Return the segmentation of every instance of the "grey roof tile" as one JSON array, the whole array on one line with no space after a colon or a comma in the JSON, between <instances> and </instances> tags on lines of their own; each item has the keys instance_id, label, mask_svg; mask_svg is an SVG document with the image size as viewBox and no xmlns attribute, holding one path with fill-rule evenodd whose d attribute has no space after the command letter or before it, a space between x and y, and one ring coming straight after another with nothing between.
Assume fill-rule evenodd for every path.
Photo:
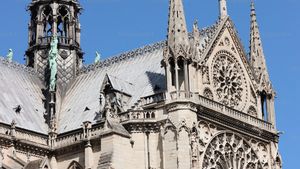
<instances>
[{"instance_id":1,"label":"grey roof tile","mask_svg":"<svg viewBox=\"0 0 300 169\"><path fill-rule=\"evenodd\" d=\"M165 90L165 71L161 66L161 62L163 58L163 50L167 42L163 41L155 44L151 45L128 52L115 57L112 57L97 64L88 66L82 69L82 72L68 90L62 104L61 110L59 114L59 133L70 131L79 128L83 121L90 121L95 124L96 114L100 109L99 100L101 87L106 75L109 75L111 82L118 90L123 90L123 92L130 94L132 97L129 103L128 107L132 106L142 97L155 94L155 89ZM201 30L200 35L201 44L204 48L208 46L209 40L216 29L217 25ZM88 111L84 111L87 106L90 110Z\"/></svg>"},{"instance_id":2,"label":"grey roof tile","mask_svg":"<svg viewBox=\"0 0 300 169\"><path fill-rule=\"evenodd\" d=\"M4 58L0 57L0 116L0 122L7 124L10 124L14 119L17 124L17 127L23 128L44 134L48 132L48 128L43 116L45 111L43 101L44 95L43 97L42 90L43 86L41 82L38 78L34 71L21 65L14 63L10 63ZM18 106L22 107L19 113L14 110Z\"/></svg>"}]
</instances>

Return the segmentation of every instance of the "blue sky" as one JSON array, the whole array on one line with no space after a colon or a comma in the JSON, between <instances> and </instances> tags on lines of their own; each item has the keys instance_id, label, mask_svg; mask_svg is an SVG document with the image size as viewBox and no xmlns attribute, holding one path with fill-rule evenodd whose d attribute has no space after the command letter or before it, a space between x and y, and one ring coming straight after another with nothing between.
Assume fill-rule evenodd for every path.
<instances>
[{"instance_id":1,"label":"blue sky","mask_svg":"<svg viewBox=\"0 0 300 169\"><path fill-rule=\"evenodd\" d=\"M300 57L298 53L300 34L300 0L256 0L256 6L258 19L265 53L270 74L274 86L277 92L276 108L277 116L277 125L279 130L284 132L280 139L280 147L285 169L294 169L299 168L298 164L300 148L299 144L300 136L300 112L298 108L300 93ZM95 51L99 51L104 58L110 56L165 39L167 30L168 0L81 0L81 3L84 8L81 18L82 30L82 48L85 53L85 57L86 63L90 63L94 58ZM27 25L29 18L29 14L25 11L26 7L30 0L1 0L0 13L0 55L6 55L9 48L13 48L15 52L15 56L14 60L23 63L23 58L27 45ZM193 21L197 18L200 27L208 26L215 22L218 16L218 0L185 0L184 3L188 26L190 31L192 26ZM241 38L247 51L249 46L250 0L228 0L228 6L229 14L234 22Z\"/></svg>"}]
</instances>

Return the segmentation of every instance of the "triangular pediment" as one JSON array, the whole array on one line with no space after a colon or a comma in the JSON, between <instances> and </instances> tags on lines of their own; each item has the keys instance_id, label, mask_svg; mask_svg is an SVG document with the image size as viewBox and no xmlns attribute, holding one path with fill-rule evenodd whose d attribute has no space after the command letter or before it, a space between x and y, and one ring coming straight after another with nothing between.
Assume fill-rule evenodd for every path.
<instances>
[{"instance_id":1,"label":"triangular pediment","mask_svg":"<svg viewBox=\"0 0 300 169\"><path fill-rule=\"evenodd\" d=\"M214 100L222 103L228 106L244 112L246 113L250 110L257 112L257 99L256 95L257 87L255 76L253 73L253 69L249 65L246 52L245 52L237 33L231 20L227 17L226 19L222 21L220 27L219 31L216 35L212 41L210 48L208 48L203 57L203 61L204 65L207 69L206 81L204 85L203 89L208 89L212 91Z\"/></svg>"}]
</instances>

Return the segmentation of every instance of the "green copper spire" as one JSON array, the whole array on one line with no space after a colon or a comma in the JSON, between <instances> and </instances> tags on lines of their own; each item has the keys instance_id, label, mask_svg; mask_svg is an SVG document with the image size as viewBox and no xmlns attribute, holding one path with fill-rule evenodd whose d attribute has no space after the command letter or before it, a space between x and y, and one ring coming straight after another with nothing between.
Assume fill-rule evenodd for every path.
<instances>
[{"instance_id":1,"label":"green copper spire","mask_svg":"<svg viewBox=\"0 0 300 169\"><path fill-rule=\"evenodd\" d=\"M58 40L56 35L55 34L52 38L51 44L51 48L49 52L49 67L50 71L51 75L50 73L50 78L49 91L55 91L56 83L57 67L57 59L58 47L57 49Z\"/></svg>"},{"instance_id":2,"label":"green copper spire","mask_svg":"<svg viewBox=\"0 0 300 169\"><path fill-rule=\"evenodd\" d=\"M11 62L13 58L13 50L11 49L9 49L7 56L8 61Z\"/></svg>"},{"instance_id":3,"label":"green copper spire","mask_svg":"<svg viewBox=\"0 0 300 169\"><path fill-rule=\"evenodd\" d=\"M96 56L94 62L96 64L98 64L100 62L101 56L96 50Z\"/></svg>"}]
</instances>

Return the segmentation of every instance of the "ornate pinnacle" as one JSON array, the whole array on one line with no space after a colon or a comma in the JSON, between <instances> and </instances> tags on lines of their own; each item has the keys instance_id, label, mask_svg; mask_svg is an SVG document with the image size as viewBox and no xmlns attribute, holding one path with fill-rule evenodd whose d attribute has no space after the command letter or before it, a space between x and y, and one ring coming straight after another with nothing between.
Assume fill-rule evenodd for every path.
<instances>
[{"instance_id":1,"label":"ornate pinnacle","mask_svg":"<svg viewBox=\"0 0 300 169\"><path fill-rule=\"evenodd\" d=\"M222 19L226 17L227 16L228 16L227 8L227 4L226 0L219 0L220 19Z\"/></svg>"},{"instance_id":2,"label":"ornate pinnacle","mask_svg":"<svg viewBox=\"0 0 300 169\"><path fill-rule=\"evenodd\" d=\"M172 50L173 53L177 53L177 50L181 50L179 48L188 46L189 45L187 28L186 23L183 6L182 0L170 0L169 13L169 18L168 33L168 37L167 44L168 48Z\"/></svg>"},{"instance_id":3,"label":"ornate pinnacle","mask_svg":"<svg viewBox=\"0 0 300 169\"><path fill-rule=\"evenodd\" d=\"M250 63L254 70L258 81L261 86L267 87L270 82L269 76L266 63L260 35L259 27L257 21L254 2L253 0L251 2L251 18L250 37Z\"/></svg>"}]
</instances>

